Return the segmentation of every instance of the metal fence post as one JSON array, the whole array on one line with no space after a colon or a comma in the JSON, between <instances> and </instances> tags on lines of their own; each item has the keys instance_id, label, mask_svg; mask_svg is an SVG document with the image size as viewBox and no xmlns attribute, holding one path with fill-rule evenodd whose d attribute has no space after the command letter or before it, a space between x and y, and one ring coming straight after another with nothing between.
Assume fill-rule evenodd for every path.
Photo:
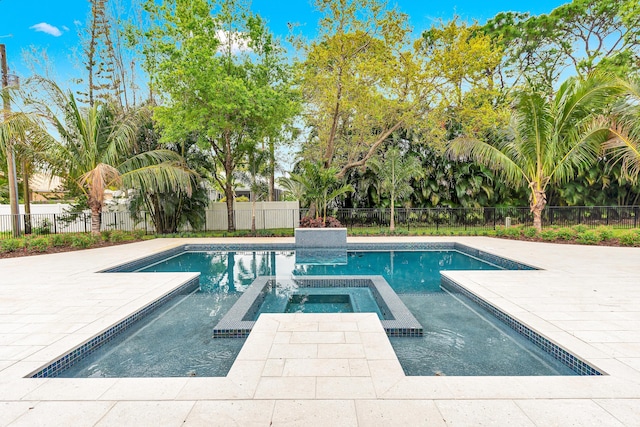
<instances>
[{"instance_id":1,"label":"metal fence post","mask_svg":"<svg viewBox=\"0 0 640 427\"><path fill-rule=\"evenodd\" d=\"M578 213L577 224L581 224L582 208L578 208Z\"/></svg>"}]
</instances>

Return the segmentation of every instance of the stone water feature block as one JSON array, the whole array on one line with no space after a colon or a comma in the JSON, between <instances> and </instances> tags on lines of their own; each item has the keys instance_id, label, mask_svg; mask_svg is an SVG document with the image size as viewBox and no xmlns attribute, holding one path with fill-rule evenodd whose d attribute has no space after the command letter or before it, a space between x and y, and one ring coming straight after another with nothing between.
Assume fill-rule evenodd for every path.
<instances>
[{"instance_id":1,"label":"stone water feature block","mask_svg":"<svg viewBox=\"0 0 640 427\"><path fill-rule=\"evenodd\" d=\"M347 243L347 228L295 228L295 239L296 247L332 248L341 247L346 247Z\"/></svg>"}]
</instances>

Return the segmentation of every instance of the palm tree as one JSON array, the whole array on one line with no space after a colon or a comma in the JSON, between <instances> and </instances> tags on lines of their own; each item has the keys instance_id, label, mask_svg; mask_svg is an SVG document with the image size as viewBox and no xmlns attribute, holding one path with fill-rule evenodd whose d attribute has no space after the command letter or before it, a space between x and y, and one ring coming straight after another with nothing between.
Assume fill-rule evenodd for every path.
<instances>
[{"instance_id":1,"label":"palm tree","mask_svg":"<svg viewBox=\"0 0 640 427\"><path fill-rule=\"evenodd\" d=\"M410 195L413 191L410 181L415 178L419 178L422 174L422 168L418 159L412 156L404 157L398 148L393 147L380 156L372 159L370 166L375 175L378 179L382 192L390 195L391 208L390 221L390 231L395 231L395 201L404 199Z\"/></svg>"},{"instance_id":2,"label":"palm tree","mask_svg":"<svg viewBox=\"0 0 640 427\"><path fill-rule=\"evenodd\" d=\"M65 93L53 82L44 82L49 85L53 96L54 105L43 105L43 110L60 137L53 145L47 154L47 161L51 166L52 172L64 178L67 186L75 187L86 197L88 206L91 211L91 231L95 234L100 232L100 220L104 199L105 189L116 187L128 189L134 188L144 193L148 188L157 191L174 191L181 188L191 195L191 172L186 168L182 159L177 153L169 150L153 150L132 155L136 134L136 124L131 113L116 111L107 105L99 104L86 108L81 108L71 92ZM55 106L60 112L54 111Z\"/></svg>"},{"instance_id":3,"label":"palm tree","mask_svg":"<svg viewBox=\"0 0 640 427\"><path fill-rule=\"evenodd\" d=\"M301 169L301 173L291 173L289 178L284 178L279 181L285 188L292 190L297 188L303 190L303 200L310 205L309 216L313 217L317 216L316 210L319 209L325 223L327 216L327 207L329 203L338 197L349 192L353 192L353 188L351 185L342 183L337 177L338 171L338 167L333 167L325 168L322 161L312 162L304 161L300 163Z\"/></svg>"},{"instance_id":4,"label":"palm tree","mask_svg":"<svg viewBox=\"0 0 640 427\"><path fill-rule=\"evenodd\" d=\"M570 79L563 84L552 98L531 89L517 93L510 125L504 138L494 143L467 138L458 138L449 145L448 152L452 158L469 158L498 172L510 185L519 186L526 184L530 192L530 209L534 216L534 226L540 231L542 227L541 215L546 203L546 192L549 184L565 182L574 176L577 171L587 167L595 161L602 150L602 144L608 139L609 127L607 121L594 119L595 115L604 111L612 97L620 89L614 81L602 76L591 75L584 79Z\"/></svg>"},{"instance_id":5,"label":"palm tree","mask_svg":"<svg viewBox=\"0 0 640 427\"><path fill-rule=\"evenodd\" d=\"M44 133L39 118L34 114L22 112L10 112L8 108L2 110L2 114L0 114L0 150L7 163L7 173L9 196L11 207L13 236L20 236L20 224L18 216L18 207L17 178L15 168L17 154L16 150L30 144L26 141L40 139ZM8 107L17 90L10 88L3 88L0 93L5 108Z\"/></svg>"},{"instance_id":6,"label":"palm tree","mask_svg":"<svg viewBox=\"0 0 640 427\"><path fill-rule=\"evenodd\" d=\"M640 171L640 79L626 81L620 81L620 85L623 90L624 95L622 99L614 108L614 119L611 127L612 137L605 144L605 148L608 153L612 154L615 160L621 162L623 173L634 182L637 182Z\"/></svg>"}]
</instances>

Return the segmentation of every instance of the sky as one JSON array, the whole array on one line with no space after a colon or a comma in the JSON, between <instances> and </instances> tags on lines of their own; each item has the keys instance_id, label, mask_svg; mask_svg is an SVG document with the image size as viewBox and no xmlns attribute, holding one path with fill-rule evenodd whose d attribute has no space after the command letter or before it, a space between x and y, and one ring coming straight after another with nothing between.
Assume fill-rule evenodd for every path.
<instances>
[{"instance_id":1,"label":"sky","mask_svg":"<svg viewBox=\"0 0 640 427\"><path fill-rule=\"evenodd\" d=\"M21 52L33 46L46 51L54 67L57 76L63 79L70 79L80 75L75 52L79 47L78 28L87 21L90 3L86 0L0 0L0 42L6 45L10 71L23 77L30 74L29 68L24 63ZM397 4L400 10L408 14L416 35L429 27L440 19L448 20L457 15L467 22L477 21L483 23L501 11L510 11L529 12L534 15L548 13L567 0L523 0L519 1L507 0L446 0L442 1L420 0L390 0L390 4ZM287 23L297 23L299 30L307 37L312 38L315 33L319 14L314 10L311 0L284 1L280 0L253 0L251 9L267 19L272 32L283 37L288 33ZM129 5L128 0L121 0L122 4Z\"/></svg>"}]
</instances>

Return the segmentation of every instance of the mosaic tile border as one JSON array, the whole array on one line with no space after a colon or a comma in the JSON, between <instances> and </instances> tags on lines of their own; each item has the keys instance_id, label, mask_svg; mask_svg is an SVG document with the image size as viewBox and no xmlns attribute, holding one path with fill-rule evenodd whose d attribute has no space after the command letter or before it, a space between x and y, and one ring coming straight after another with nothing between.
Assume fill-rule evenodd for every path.
<instances>
[{"instance_id":1,"label":"mosaic tile border","mask_svg":"<svg viewBox=\"0 0 640 427\"><path fill-rule=\"evenodd\" d=\"M139 269L150 265L162 260L181 254L185 252L185 245L180 245L180 246L138 259L103 270L97 272L100 273L127 272L133 272Z\"/></svg>"},{"instance_id":2,"label":"mosaic tile border","mask_svg":"<svg viewBox=\"0 0 640 427\"><path fill-rule=\"evenodd\" d=\"M351 243L347 245L347 251L367 250L371 251L378 250L454 250L490 263L504 269L513 270L535 270L539 268L516 261L455 242L406 242L404 243ZM162 260L185 252L206 251L268 251L272 250L295 251L297 246L293 243L281 244L186 244L142 258L100 271L104 273L115 272L133 272Z\"/></svg>"},{"instance_id":3,"label":"mosaic tile border","mask_svg":"<svg viewBox=\"0 0 640 427\"><path fill-rule=\"evenodd\" d=\"M584 376L600 376L605 374L538 333L519 321L473 293L442 273L441 275L441 287L444 289L453 293L459 293L463 295L488 311L493 315L519 334L527 339L578 374Z\"/></svg>"},{"instance_id":4,"label":"mosaic tile border","mask_svg":"<svg viewBox=\"0 0 640 427\"><path fill-rule=\"evenodd\" d=\"M255 324L254 320L260 309L270 286L274 286L278 282L291 282L292 286L313 288L346 287L369 287L383 315L382 325L389 337L419 337L423 335L423 329L421 325L382 276L313 276L297 277L293 279L279 279L268 276L263 276L256 279L214 328L213 333L213 338L246 338Z\"/></svg>"},{"instance_id":5,"label":"mosaic tile border","mask_svg":"<svg viewBox=\"0 0 640 427\"><path fill-rule=\"evenodd\" d=\"M178 295L189 293L199 287L199 275L198 275L158 299L147 305L135 313L129 316L98 335L59 358L45 367L27 376L30 378L41 378L54 377L58 375L63 371L83 359L120 334L129 328L135 323L151 313L158 308L173 298Z\"/></svg>"}]
</instances>

